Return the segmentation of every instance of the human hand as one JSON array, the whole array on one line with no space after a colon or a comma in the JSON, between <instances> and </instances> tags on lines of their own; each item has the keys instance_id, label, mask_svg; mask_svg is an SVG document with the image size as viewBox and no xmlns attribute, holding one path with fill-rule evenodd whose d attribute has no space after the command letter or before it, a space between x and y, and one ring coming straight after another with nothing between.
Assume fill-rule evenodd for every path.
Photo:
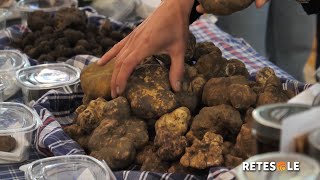
<instances>
[{"instance_id":1,"label":"human hand","mask_svg":"<svg viewBox=\"0 0 320 180\"><path fill-rule=\"evenodd\" d=\"M259 8L263 7L263 5L264 5L270 0L255 0L256 4L256 7Z\"/></svg>"},{"instance_id":2,"label":"human hand","mask_svg":"<svg viewBox=\"0 0 320 180\"><path fill-rule=\"evenodd\" d=\"M194 0L164 0L161 4L149 17L125 38L117 44L102 57L98 62L99 65L103 65L109 62L111 59L116 58L115 67L113 71L111 83L111 96L114 98L122 94L124 91L129 77L137 65L147 57L156 54L168 54L171 58L171 64L169 76L170 84L174 91L180 91L184 70L184 57L188 35L189 18L192 6L193 6Z\"/></svg>"}]
</instances>

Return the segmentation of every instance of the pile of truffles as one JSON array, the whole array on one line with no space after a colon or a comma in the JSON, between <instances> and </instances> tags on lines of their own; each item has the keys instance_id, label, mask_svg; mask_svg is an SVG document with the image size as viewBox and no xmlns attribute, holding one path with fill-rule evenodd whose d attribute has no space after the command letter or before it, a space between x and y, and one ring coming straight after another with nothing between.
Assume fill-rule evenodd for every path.
<instances>
[{"instance_id":1,"label":"pile of truffles","mask_svg":"<svg viewBox=\"0 0 320 180\"><path fill-rule=\"evenodd\" d=\"M99 27L89 23L85 12L75 8L63 8L54 14L41 11L31 12L27 19L28 27L31 31L24 32L20 38L13 40L13 46L20 49L30 57L41 62L63 62L72 57L81 54L92 55L100 57L118 42L124 38L126 35L113 30L109 21L106 19L104 23Z\"/></svg>"},{"instance_id":2,"label":"pile of truffles","mask_svg":"<svg viewBox=\"0 0 320 180\"><path fill-rule=\"evenodd\" d=\"M131 75L125 92L121 97L111 100L110 93L110 81L114 65L114 61L103 66L92 64L81 73L81 84L85 94L82 105L76 111L77 117L72 125L65 128L66 132L83 147L92 156L106 161L113 170L120 170L127 169L132 165L140 165L142 171L200 174L215 166L235 167L243 161L256 153L254 137L251 133L252 113L253 109L261 105L272 103L284 102L293 96L292 92L283 90L279 79L272 69L265 67L256 74L256 81L248 81L249 74L244 63L235 59L228 60L222 57L222 53L214 44L207 42L196 44L191 35L185 57L185 74L181 92L172 92L168 79L169 73L170 57L165 55L157 55L147 58Z\"/></svg>"}]
</instances>

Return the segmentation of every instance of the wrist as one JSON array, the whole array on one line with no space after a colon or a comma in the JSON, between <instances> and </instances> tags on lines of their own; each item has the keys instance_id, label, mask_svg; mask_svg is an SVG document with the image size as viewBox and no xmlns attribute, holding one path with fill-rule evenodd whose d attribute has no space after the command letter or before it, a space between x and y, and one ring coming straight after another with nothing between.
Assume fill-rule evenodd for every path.
<instances>
[{"instance_id":1,"label":"wrist","mask_svg":"<svg viewBox=\"0 0 320 180\"><path fill-rule=\"evenodd\" d=\"M169 4L171 8L176 8L176 10L181 12L185 14L190 14L191 11L194 4L195 0L162 0L162 4Z\"/></svg>"}]
</instances>

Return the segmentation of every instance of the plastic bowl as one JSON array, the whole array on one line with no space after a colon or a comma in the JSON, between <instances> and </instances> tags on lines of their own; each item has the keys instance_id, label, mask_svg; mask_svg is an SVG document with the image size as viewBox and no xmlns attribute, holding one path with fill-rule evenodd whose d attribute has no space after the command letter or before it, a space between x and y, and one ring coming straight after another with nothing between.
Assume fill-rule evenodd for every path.
<instances>
[{"instance_id":1,"label":"plastic bowl","mask_svg":"<svg viewBox=\"0 0 320 180\"><path fill-rule=\"evenodd\" d=\"M4 164L22 162L28 159L29 155L29 148L32 143L32 132L38 129L38 128L42 123L39 117L35 111L24 105L19 103L1 102L0 105L0 137L2 141L0 145L0 164Z\"/></svg>"},{"instance_id":2,"label":"plastic bowl","mask_svg":"<svg viewBox=\"0 0 320 180\"><path fill-rule=\"evenodd\" d=\"M17 71L16 76L18 84L22 89L23 96L25 104L30 104L30 101L37 100L43 95L47 92L52 89L56 89L63 88L67 92L77 92L80 82L80 69L72 66L65 63L58 63L54 64L46 64L28 67L21 69Z\"/></svg>"},{"instance_id":3,"label":"plastic bowl","mask_svg":"<svg viewBox=\"0 0 320 180\"><path fill-rule=\"evenodd\" d=\"M27 180L35 180L33 179L42 180L58 180L75 179L106 180L110 180L110 174L106 166L100 161L92 157L84 155L67 155L63 156L53 157L41 159L34 162L27 168L25 172L25 176Z\"/></svg>"},{"instance_id":4,"label":"plastic bowl","mask_svg":"<svg viewBox=\"0 0 320 180\"><path fill-rule=\"evenodd\" d=\"M0 30L4 30L6 27L6 21L8 17L9 15L10 17L11 13L10 11L6 9L0 8Z\"/></svg>"},{"instance_id":5,"label":"plastic bowl","mask_svg":"<svg viewBox=\"0 0 320 180\"><path fill-rule=\"evenodd\" d=\"M11 97L12 96L20 90L20 88L17 83L17 81L15 77L16 72L21 69L30 66L30 64L26 56L18 51L12 50L0 50L0 94L0 98L4 101Z\"/></svg>"}]
</instances>

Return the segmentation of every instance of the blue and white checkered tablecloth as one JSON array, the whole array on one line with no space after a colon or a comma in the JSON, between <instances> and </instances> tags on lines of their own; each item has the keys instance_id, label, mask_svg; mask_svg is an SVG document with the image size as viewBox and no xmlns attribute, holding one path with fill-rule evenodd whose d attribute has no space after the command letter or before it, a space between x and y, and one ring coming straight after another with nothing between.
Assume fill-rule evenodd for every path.
<instances>
[{"instance_id":1,"label":"blue and white checkered tablecloth","mask_svg":"<svg viewBox=\"0 0 320 180\"><path fill-rule=\"evenodd\" d=\"M35 103L34 107L42 120L44 125L35 133L34 144L30 150L30 157L28 161L17 164L0 165L0 180L11 180L24 179L24 173L19 170L20 165L28 163L46 156L74 154L84 154L84 152L78 144L67 136L63 131L62 127L72 122L73 112L82 102L83 93L73 93L56 90L51 90ZM210 18L204 18L193 23L190 27L198 42L208 41L212 42L221 49L225 58L230 59L236 58L242 60L246 65L250 73L254 75L260 68L268 66L274 69L276 73L282 80L284 89L292 89L298 93L309 86L295 81L292 76L282 70L260 55L248 44L242 39L237 39L222 31L214 24ZM170 174L162 174L149 172L129 171L122 171L120 172L115 172L117 179L186 179L191 180L200 178L192 175ZM10 48L8 45L11 38L25 30L22 26L14 26L9 28L5 31L0 33L0 49L6 49ZM82 69L99 58L87 55L79 55L66 62L81 69ZM98 15L92 8L84 8L89 16L90 21L98 25L104 17ZM214 179L222 173L229 170L221 167L217 167L212 169L208 172L208 176L203 179ZM120 23L114 23L114 28L131 27L135 27L128 24L124 26ZM30 59L31 64L37 64L35 60Z\"/></svg>"}]
</instances>

